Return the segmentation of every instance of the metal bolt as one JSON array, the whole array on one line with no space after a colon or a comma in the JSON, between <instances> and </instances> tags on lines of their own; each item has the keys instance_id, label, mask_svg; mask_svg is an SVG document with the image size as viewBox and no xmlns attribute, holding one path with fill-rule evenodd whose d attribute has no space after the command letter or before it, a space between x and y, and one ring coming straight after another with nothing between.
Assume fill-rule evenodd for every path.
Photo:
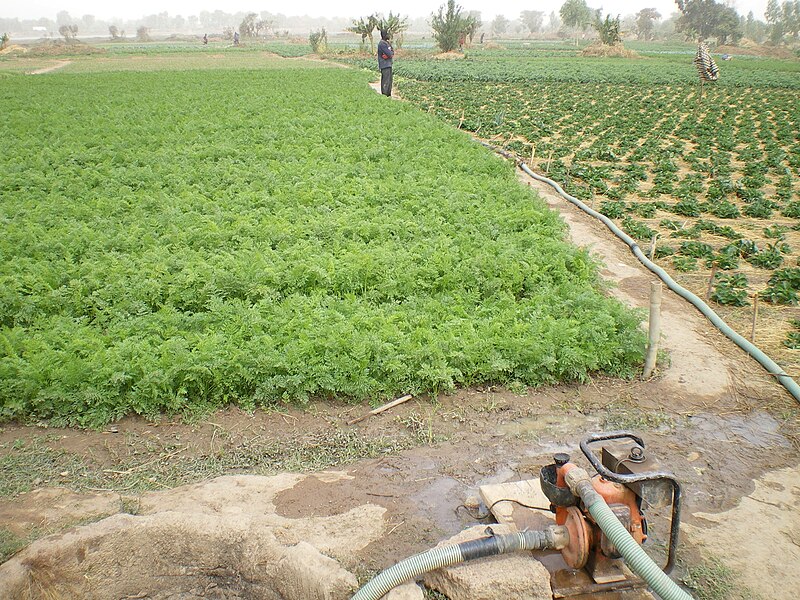
<instances>
[{"instance_id":1,"label":"metal bolt","mask_svg":"<svg viewBox=\"0 0 800 600\"><path fill-rule=\"evenodd\" d=\"M641 447L635 446L631 448L629 455L629 460L636 462L645 462L646 458L644 451Z\"/></svg>"},{"instance_id":2,"label":"metal bolt","mask_svg":"<svg viewBox=\"0 0 800 600\"><path fill-rule=\"evenodd\" d=\"M559 467L564 465L570 461L570 456L565 453L558 453L553 456L555 466Z\"/></svg>"}]
</instances>

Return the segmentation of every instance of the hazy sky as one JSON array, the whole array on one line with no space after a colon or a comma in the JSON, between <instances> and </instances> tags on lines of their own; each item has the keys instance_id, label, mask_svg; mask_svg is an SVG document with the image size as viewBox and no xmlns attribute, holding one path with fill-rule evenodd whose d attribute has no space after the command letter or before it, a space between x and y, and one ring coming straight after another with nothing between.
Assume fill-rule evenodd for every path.
<instances>
[{"instance_id":1,"label":"hazy sky","mask_svg":"<svg viewBox=\"0 0 800 600\"><path fill-rule=\"evenodd\" d=\"M102 19L118 18L133 19L146 15L165 11L172 15L196 15L205 10L211 11L219 9L229 13L243 11L281 13L288 15L333 16L357 16L390 11L413 17L427 16L447 0L399 0L392 2L376 2L372 0L341 0L335 3L328 0L298 0L275 2L252 0L146 0L121 3L96 0L4 0L0 5L0 17L38 18L43 17L54 19L57 11L66 10L74 17L90 14ZM456 0L465 10L480 10L484 21L489 21L498 13L515 20L523 10L540 10L548 14L559 9L564 0ZM643 8L654 7L666 18L677 9L676 4L668 0L586 0L591 8L602 8L604 13L624 15L634 13ZM767 0L737 0L732 3L742 15L752 10L758 19L762 19Z\"/></svg>"}]
</instances>

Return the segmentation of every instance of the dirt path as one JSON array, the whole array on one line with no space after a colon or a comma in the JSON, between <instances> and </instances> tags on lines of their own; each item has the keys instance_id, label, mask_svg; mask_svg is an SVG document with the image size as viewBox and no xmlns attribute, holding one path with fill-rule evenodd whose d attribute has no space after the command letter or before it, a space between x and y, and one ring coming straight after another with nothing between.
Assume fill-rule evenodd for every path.
<instances>
[{"instance_id":1,"label":"dirt path","mask_svg":"<svg viewBox=\"0 0 800 600\"><path fill-rule=\"evenodd\" d=\"M49 73L63 68L70 64L73 61L65 60L59 60L56 64L46 67L35 70L28 73L31 75L39 75Z\"/></svg>"},{"instance_id":2,"label":"dirt path","mask_svg":"<svg viewBox=\"0 0 800 600\"><path fill-rule=\"evenodd\" d=\"M699 311L664 286L662 294L662 334L661 348L669 353L670 366L662 371L663 382L670 386L671 396L682 404L687 402L691 405L715 401L725 396L735 395L745 388L750 392L766 396L783 393L768 374L713 326ZM577 246L586 248L603 263L602 277L615 286L610 290L613 295L629 306L648 310L650 284L659 280L633 256L626 245L616 238L604 225L566 201L548 185L532 179L520 171L520 180L533 188L553 210L557 211L568 225L570 240Z\"/></svg>"}]
</instances>

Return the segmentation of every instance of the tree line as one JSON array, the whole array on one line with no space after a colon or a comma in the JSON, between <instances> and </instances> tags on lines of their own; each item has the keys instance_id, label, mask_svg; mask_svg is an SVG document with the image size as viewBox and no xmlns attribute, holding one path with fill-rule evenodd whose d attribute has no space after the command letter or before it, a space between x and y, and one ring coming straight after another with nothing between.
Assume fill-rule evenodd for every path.
<instances>
[{"instance_id":1,"label":"tree line","mask_svg":"<svg viewBox=\"0 0 800 600\"><path fill-rule=\"evenodd\" d=\"M472 42L476 34L528 36L544 34L578 38L594 31L603 40L633 36L641 40L668 39L714 39L719 43L737 43L742 37L773 44L796 43L800 34L800 0L768 0L763 22L751 12L744 17L726 4L712 0L676 0L677 13L665 19L655 8L646 8L624 17L607 14L589 6L585 0L565 0L558 11L546 15L543 11L525 10L513 21L501 14L485 24L479 11L467 11L453 0L448 0L426 19L411 19L388 13L390 22L382 25L397 34L406 31L431 31L438 45L447 51ZM146 39L150 32L221 32L230 38L237 29L242 37L256 38L323 27L328 31L348 31L361 35L362 44L374 49L374 33L383 17L375 14L353 20L287 16L267 12L231 13L215 10L184 17L163 12L126 22L106 22L87 14L77 19L65 11L58 12L55 21L44 19L21 21L17 19L0 19L0 31L60 33L67 41L74 40L79 32L85 35L109 34L112 39L125 38L125 29L136 31L138 39Z\"/></svg>"}]
</instances>

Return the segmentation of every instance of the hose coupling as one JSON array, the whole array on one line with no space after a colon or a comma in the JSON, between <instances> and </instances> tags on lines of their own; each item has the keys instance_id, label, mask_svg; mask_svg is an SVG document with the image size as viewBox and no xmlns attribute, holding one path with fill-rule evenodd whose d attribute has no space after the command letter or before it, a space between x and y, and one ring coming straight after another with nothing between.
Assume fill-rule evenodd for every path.
<instances>
[{"instance_id":1,"label":"hose coupling","mask_svg":"<svg viewBox=\"0 0 800 600\"><path fill-rule=\"evenodd\" d=\"M603 498L595 491L587 471L579 467L574 466L566 472L564 477L566 483L574 495L580 497L587 509Z\"/></svg>"},{"instance_id":2,"label":"hose coupling","mask_svg":"<svg viewBox=\"0 0 800 600\"><path fill-rule=\"evenodd\" d=\"M552 537L552 549L561 550L569 545L569 532L566 526L550 526L547 531Z\"/></svg>"}]
</instances>

